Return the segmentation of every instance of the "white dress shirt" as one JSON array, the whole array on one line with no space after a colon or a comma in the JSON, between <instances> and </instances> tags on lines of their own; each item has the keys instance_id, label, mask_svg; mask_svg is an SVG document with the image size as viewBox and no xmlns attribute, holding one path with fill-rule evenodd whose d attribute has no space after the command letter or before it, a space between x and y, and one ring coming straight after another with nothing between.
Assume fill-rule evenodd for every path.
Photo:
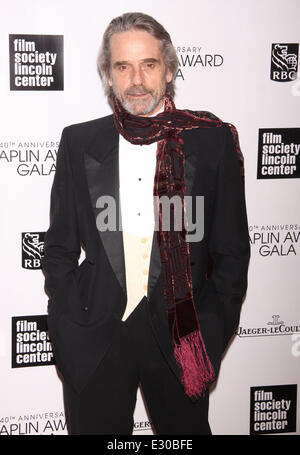
<instances>
[{"instance_id":1,"label":"white dress shirt","mask_svg":"<svg viewBox=\"0 0 300 455\"><path fill-rule=\"evenodd\" d=\"M125 260L127 299L127 306L122 319L124 322L147 292L148 278L151 252L154 228L154 217L153 194L154 181L156 164L156 156L157 142L149 145L136 145L132 144L119 135L119 169L121 214Z\"/></svg>"}]
</instances>

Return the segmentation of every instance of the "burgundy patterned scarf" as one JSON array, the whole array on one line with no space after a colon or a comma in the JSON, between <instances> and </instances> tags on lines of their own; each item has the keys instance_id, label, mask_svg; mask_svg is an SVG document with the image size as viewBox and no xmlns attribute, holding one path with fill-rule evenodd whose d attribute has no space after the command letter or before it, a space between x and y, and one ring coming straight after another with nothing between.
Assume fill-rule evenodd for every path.
<instances>
[{"instance_id":1,"label":"burgundy patterned scarf","mask_svg":"<svg viewBox=\"0 0 300 455\"><path fill-rule=\"evenodd\" d=\"M186 239L187 233L186 229L184 199L185 191L185 186L183 140L182 135L183 131L198 128L218 127L222 125L222 121L208 112L194 112L187 110L177 110L171 98L166 95L165 102L165 111L154 117L143 117L130 115L115 98L114 103L114 119L117 130L125 139L134 144L149 144L158 141L156 169L154 184L154 199L159 219L159 227L157 231L164 285L164 291L169 327L174 345L174 356L182 371L182 381L186 394L190 397L198 397L202 395L208 386L214 379L214 371L206 350L201 333L193 298L192 277L190 264L189 245ZM162 206L157 201L162 195L171 198L176 195L181 197L182 209L180 214L182 230L175 230L176 221L173 210L173 222L168 230L162 230Z\"/></svg>"}]
</instances>

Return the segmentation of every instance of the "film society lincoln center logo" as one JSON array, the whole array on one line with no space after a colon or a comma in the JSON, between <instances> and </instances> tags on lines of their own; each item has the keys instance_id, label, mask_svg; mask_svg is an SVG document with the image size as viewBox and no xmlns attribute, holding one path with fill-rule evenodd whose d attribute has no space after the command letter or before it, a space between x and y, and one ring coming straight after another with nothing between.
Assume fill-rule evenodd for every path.
<instances>
[{"instance_id":1,"label":"film society lincoln center logo","mask_svg":"<svg viewBox=\"0 0 300 455\"><path fill-rule=\"evenodd\" d=\"M286 385L260 386L251 387L250 392L250 435L284 433L296 432L297 384L290 384Z\"/></svg>"},{"instance_id":2,"label":"film society lincoln center logo","mask_svg":"<svg viewBox=\"0 0 300 455\"><path fill-rule=\"evenodd\" d=\"M300 178L300 128L268 128L266 129L259 129L258 142L258 156L257 179L287 179Z\"/></svg>"},{"instance_id":3,"label":"film society lincoln center logo","mask_svg":"<svg viewBox=\"0 0 300 455\"><path fill-rule=\"evenodd\" d=\"M24 316L12 317L12 368L16 368L36 366L51 365L55 364L54 354L48 332L47 319L47 315L36 315L32 316Z\"/></svg>"},{"instance_id":4,"label":"film society lincoln center logo","mask_svg":"<svg viewBox=\"0 0 300 455\"><path fill-rule=\"evenodd\" d=\"M19 35L11 34L9 38L10 64L10 90L64 90L63 58L63 35Z\"/></svg>"}]
</instances>

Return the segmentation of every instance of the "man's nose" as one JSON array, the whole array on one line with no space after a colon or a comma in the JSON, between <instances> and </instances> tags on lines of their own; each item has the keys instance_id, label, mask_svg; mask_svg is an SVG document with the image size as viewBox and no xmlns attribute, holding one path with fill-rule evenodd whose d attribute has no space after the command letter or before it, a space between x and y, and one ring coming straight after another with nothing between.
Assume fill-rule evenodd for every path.
<instances>
[{"instance_id":1,"label":"man's nose","mask_svg":"<svg viewBox=\"0 0 300 455\"><path fill-rule=\"evenodd\" d=\"M141 68L137 67L139 68L133 68L132 73L132 84L135 85L141 85L143 82L143 76Z\"/></svg>"}]
</instances>

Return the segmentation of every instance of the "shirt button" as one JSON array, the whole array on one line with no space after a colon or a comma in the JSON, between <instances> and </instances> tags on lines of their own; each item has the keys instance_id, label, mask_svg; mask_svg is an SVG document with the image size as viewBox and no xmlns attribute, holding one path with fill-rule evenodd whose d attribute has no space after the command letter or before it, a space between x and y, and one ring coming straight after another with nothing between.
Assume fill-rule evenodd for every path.
<instances>
[{"instance_id":1,"label":"shirt button","mask_svg":"<svg viewBox=\"0 0 300 455\"><path fill-rule=\"evenodd\" d=\"M147 275L148 274L148 270L143 270L143 275Z\"/></svg>"},{"instance_id":2,"label":"shirt button","mask_svg":"<svg viewBox=\"0 0 300 455\"><path fill-rule=\"evenodd\" d=\"M143 260L144 258L145 260L148 256L148 254L144 253L142 255Z\"/></svg>"},{"instance_id":3,"label":"shirt button","mask_svg":"<svg viewBox=\"0 0 300 455\"><path fill-rule=\"evenodd\" d=\"M143 288L145 290L147 290L147 285L144 285Z\"/></svg>"},{"instance_id":4,"label":"shirt button","mask_svg":"<svg viewBox=\"0 0 300 455\"><path fill-rule=\"evenodd\" d=\"M144 243L146 243L147 239L145 238L141 238L141 242Z\"/></svg>"}]
</instances>

